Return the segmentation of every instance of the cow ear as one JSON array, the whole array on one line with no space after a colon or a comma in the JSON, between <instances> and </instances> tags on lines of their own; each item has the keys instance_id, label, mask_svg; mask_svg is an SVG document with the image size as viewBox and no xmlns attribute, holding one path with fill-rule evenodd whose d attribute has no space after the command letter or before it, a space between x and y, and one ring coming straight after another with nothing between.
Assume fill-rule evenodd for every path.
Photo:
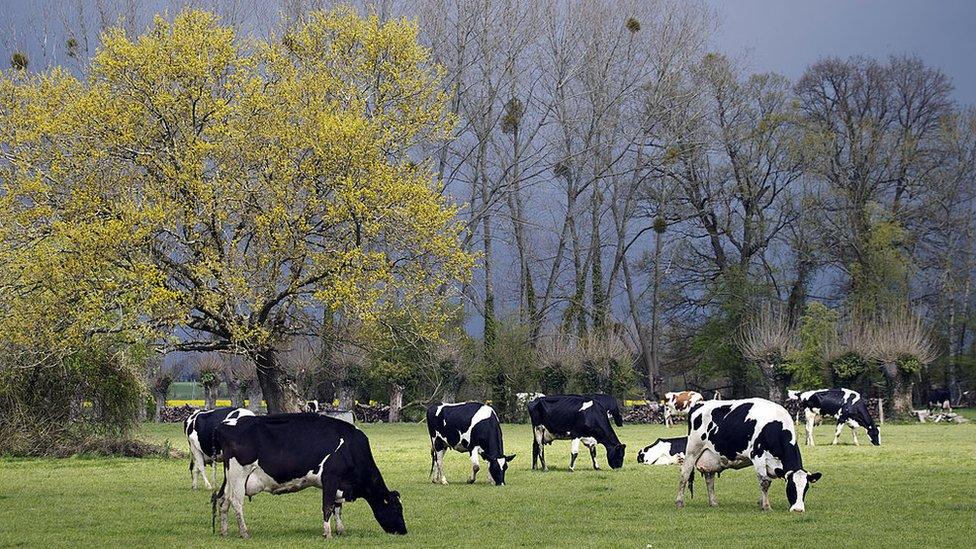
<instances>
[{"instance_id":1,"label":"cow ear","mask_svg":"<svg viewBox=\"0 0 976 549\"><path fill-rule=\"evenodd\" d=\"M516 454L510 454L512 455L508 455L504 456L506 462L510 462L514 460L516 456Z\"/></svg>"},{"instance_id":2,"label":"cow ear","mask_svg":"<svg viewBox=\"0 0 976 549\"><path fill-rule=\"evenodd\" d=\"M784 474L784 470L781 468L774 468L774 473L777 478L783 478Z\"/></svg>"},{"instance_id":3,"label":"cow ear","mask_svg":"<svg viewBox=\"0 0 976 549\"><path fill-rule=\"evenodd\" d=\"M822 473L818 472L816 472L809 475L808 476L808 482L810 483L814 483L818 481L822 476Z\"/></svg>"}]
</instances>

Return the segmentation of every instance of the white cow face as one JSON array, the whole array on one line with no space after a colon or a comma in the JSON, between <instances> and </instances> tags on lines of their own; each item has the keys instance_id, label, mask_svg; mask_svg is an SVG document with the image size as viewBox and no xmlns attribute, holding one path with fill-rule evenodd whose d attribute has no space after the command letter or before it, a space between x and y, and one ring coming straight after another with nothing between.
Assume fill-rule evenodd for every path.
<instances>
[{"instance_id":1,"label":"white cow face","mask_svg":"<svg viewBox=\"0 0 976 549\"><path fill-rule=\"evenodd\" d=\"M792 471L785 473L785 479L787 483L787 497L790 507L790 512L805 512L805 496L810 486L821 478L822 474L818 472L814 473L809 473L802 469L796 471Z\"/></svg>"}]
</instances>

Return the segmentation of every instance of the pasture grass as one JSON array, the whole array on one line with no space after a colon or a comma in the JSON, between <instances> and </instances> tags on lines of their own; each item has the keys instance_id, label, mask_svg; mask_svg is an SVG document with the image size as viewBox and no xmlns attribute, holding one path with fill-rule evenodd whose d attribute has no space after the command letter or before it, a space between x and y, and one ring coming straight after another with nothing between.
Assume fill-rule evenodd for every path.
<instances>
[{"instance_id":1,"label":"pasture grass","mask_svg":"<svg viewBox=\"0 0 976 549\"><path fill-rule=\"evenodd\" d=\"M551 472L531 471L531 437L528 425L503 425L507 452L517 452L503 488L488 485L486 466L473 486L464 482L470 470L468 456L453 452L446 457L447 487L429 483L429 445L424 424L360 425L370 437L374 454L389 486L401 492L409 534L403 537L383 534L364 501L349 503L343 512L348 534L333 541L336 546L549 546L553 547L800 546L915 546L974 547L976 512L973 477L976 472L976 424L885 425L881 447L850 445L849 431L844 433L841 446L828 446L834 429L828 423L815 429L818 446L802 448L806 468L823 472L825 477L810 490L805 515L787 513L784 482L775 480L771 492L773 512L761 513L757 507L758 485L751 469L725 472L716 482L719 508L707 508L703 480L696 476L696 494L682 511L674 508L678 468L636 465L636 451L660 436L680 436L684 427L628 425L617 431L628 447L624 469L593 471L582 454L575 473L568 472L569 442L560 440L547 448ZM191 491L187 461L179 459L74 458L68 459L0 459L0 546L242 546L231 514L231 537L222 540L211 533L209 491ZM325 543L321 536L321 491L313 489L280 496L261 494L245 504L245 515L253 537L246 545L279 547ZM139 431L142 438L186 448L179 424L148 425ZM605 468L605 452L600 447L599 460Z\"/></svg>"}]
</instances>

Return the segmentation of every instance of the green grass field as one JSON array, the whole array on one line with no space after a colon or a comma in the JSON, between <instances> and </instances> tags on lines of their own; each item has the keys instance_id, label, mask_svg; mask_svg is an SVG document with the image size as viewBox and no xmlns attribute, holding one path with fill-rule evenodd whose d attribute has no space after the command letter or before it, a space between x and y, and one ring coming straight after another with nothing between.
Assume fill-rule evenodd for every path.
<instances>
[{"instance_id":1,"label":"green grass field","mask_svg":"<svg viewBox=\"0 0 976 549\"><path fill-rule=\"evenodd\" d=\"M464 484L470 467L467 456L454 452L447 456L448 487L429 483L429 445L424 424L363 425L388 486L401 492L409 534L404 537L384 535L363 500L348 504L343 512L348 534L334 543L345 546L593 546L610 547L741 546L918 546L973 547L976 518L976 423L963 425L886 425L882 431L882 446L829 446L833 428L826 424L816 429L817 448L802 448L806 468L823 472L825 477L809 491L805 515L787 513L784 483L776 480L771 491L773 511L764 515L757 509L758 485L750 469L726 472L716 483L719 508L707 508L702 479L698 477L696 496L680 511L673 508L678 468L636 465L636 450L660 436L678 436L684 429L629 425L617 431L628 446L625 467L617 471L593 471L585 459L575 473L568 473L569 442L557 442L547 450L551 472L531 471L531 436L527 425L504 425L506 451L518 453L503 488L489 485L484 467L475 486ZM191 491L186 460L75 458L64 460L0 460L0 546L241 546L232 517L231 536L223 541L211 533L209 491ZM245 515L253 537L250 545L295 546L321 542L321 491L313 489L281 496L261 494L245 504ZM178 425L145 425L141 437L186 448ZM841 441L850 444L848 431Z\"/></svg>"}]
</instances>

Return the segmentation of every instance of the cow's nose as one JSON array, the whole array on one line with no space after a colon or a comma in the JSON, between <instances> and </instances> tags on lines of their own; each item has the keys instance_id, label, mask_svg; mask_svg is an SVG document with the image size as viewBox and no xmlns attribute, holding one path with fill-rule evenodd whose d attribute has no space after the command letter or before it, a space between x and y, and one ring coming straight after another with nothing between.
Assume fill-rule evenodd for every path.
<instances>
[{"instance_id":1,"label":"cow's nose","mask_svg":"<svg viewBox=\"0 0 976 549\"><path fill-rule=\"evenodd\" d=\"M790 512L796 512L801 513L805 512L805 508L802 506L796 506L790 508Z\"/></svg>"}]
</instances>

